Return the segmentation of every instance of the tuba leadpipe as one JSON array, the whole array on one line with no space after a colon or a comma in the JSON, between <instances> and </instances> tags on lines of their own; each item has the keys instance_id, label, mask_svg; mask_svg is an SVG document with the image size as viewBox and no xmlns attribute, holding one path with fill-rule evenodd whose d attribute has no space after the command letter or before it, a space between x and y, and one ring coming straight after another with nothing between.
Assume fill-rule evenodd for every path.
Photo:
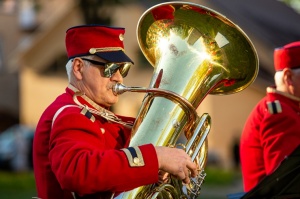
<instances>
[{"instance_id":1,"label":"tuba leadpipe","mask_svg":"<svg viewBox=\"0 0 300 199\"><path fill-rule=\"evenodd\" d=\"M145 11L139 20L137 27L137 38L140 49L148 61L154 68L153 75L148 88L128 87L118 84L113 89L116 95L125 92L142 92L146 93L132 129L132 138L129 146L135 146L150 143L156 146L181 147L190 155L199 168L200 173L197 177L192 179L190 184L185 185L179 180L171 176L169 182L161 184L155 184L139 187L125 193L117 198L130 199L161 198L177 199L195 199L200 193L201 186L206 174L204 170L206 165L208 148L208 141L207 136L210 130L211 124L210 116L206 113L198 116L196 110L208 94L219 95L231 94L245 90L255 79L258 72L258 57L254 46L249 38L238 26L221 14L209 8L193 3L176 1L163 3L154 6Z\"/></svg>"},{"instance_id":2,"label":"tuba leadpipe","mask_svg":"<svg viewBox=\"0 0 300 199\"><path fill-rule=\"evenodd\" d=\"M157 96L166 98L167 99L177 102L185 111L187 114L189 118L188 121L195 121L198 115L195 109L192 104L183 97L174 92L167 90L160 89L156 88L133 87L126 87L124 84L118 83L114 85L112 89L114 94L117 95L123 94L125 92L132 92L147 93L152 95L152 97L157 97Z\"/></svg>"}]
</instances>

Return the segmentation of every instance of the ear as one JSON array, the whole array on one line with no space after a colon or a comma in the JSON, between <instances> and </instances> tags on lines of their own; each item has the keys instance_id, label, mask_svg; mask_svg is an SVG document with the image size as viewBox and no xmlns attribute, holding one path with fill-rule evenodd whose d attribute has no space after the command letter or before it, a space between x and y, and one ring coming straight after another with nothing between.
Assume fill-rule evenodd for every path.
<instances>
[{"instance_id":1,"label":"ear","mask_svg":"<svg viewBox=\"0 0 300 199\"><path fill-rule=\"evenodd\" d=\"M287 87L288 86L293 85L292 77L293 75L293 71L291 69L287 68L286 67L283 71L283 80Z\"/></svg>"},{"instance_id":2,"label":"ear","mask_svg":"<svg viewBox=\"0 0 300 199\"><path fill-rule=\"evenodd\" d=\"M84 64L83 66L83 62L82 60L78 58L74 58L72 65L72 71L77 80L81 80L82 78L82 72L83 68Z\"/></svg>"}]
</instances>

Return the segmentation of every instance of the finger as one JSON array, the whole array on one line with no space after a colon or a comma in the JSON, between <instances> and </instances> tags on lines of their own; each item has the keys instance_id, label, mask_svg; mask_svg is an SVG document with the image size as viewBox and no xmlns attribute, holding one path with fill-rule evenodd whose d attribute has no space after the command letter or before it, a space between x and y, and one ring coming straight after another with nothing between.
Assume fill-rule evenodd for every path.
<instances>
[{"instance_id":1,"label":"finger","mask_svg":"<svg viewBox=\"0 0 300 199\"><path fill-rule=\"evenodd\" d=\"M189 184L190 182L190 178L188 177L184 179L181 181L185 184Z\"/></svg>"},{"instance_id":2,"label":"finger","mask_svg":"<svg viewBox=\"0 0 300 199\"><path fill-rule=\"evenodd\" d=\"M177 178L178 178L183 181L185 180L186 176L185 172L184 171L183 167L179 167L179 172L178 170Z\"/></svg>"},{"instance_id":3,"label":"finger","mask_svg":"<svg viewBox=\"0 0 300 199\"><path fill-rule=\"evenodd\" d=\"M184 177L183 181L185 184L191 183L190 182L189 170L186 166L184 170L185 175L185 179Z\"/></svg>"},{"instance_id":4,"label":"finger","mask_svg":"<svg viewBox=\"0 0 300 199\"><path fill-rule=\"evenodd\" d=\"M167 183L169 180L169 173L165 172L160 170L159 173L159 182L163 183Z\"/></svg>"},{"instance_id":5,"label":"finger","mask_svg":"<svg viewBox=\"0 0 300 199\"><path fill-rule=\"evenodd\" d=\"M169 180L169 173L165 173L162 180L163 180L164 183L167 183Z\"/></svg>"},{"instance_id":6,"label":"finger","mask_svg":"<svg viewBox=\"0 0 300 199\"><path fill-rule=\"evenodd\" d=\"M187 163L187 167L190 171L190 176L192 177L196 177L198 174L198 170L197 165L193 162L191 161Z\"/></svg>"},{"instance_id":7,"label":"finger","mask_svg":"<svg viewBox=\"0 0 300 199\"><path fill-rule=\"evenodd\" d=\"M163 179L168 179L169 177L169 173L165 172L163 175Z\"/></svg>"}]
</instances>

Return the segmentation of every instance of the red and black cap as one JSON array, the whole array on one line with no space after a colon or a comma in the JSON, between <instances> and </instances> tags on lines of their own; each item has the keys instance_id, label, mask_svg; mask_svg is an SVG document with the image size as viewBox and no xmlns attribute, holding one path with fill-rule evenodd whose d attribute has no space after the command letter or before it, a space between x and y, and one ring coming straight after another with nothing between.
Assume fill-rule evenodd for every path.
<instances>
[{"instance_id":1,"label":"red and black cap","mask_svg":"<svg viewBox=\"0 0 300 199\"><path fill-rule=\"evenodd\" d=\"M300 41L296 41L279 48L276 48L274 51L274 66L276 71L279 71L284 69L285 68L289 68L293 69L296 68L300 68Z\"/></svg>"},{"instance_id":2,"label":"red and black cap","mask_svg":"<svg viewBox=\"0 0 300 199\"><path fill-rule=\"evenodd\" d=\"M71 59L77 57L89 55L96 55L105 60L109 62L129 62L133 63L133 61L125 54L123 40L124 40L125 28L117 27L111 27L99 25L83 25L81 26L75 26L70 28L66 31L66 35L65 42L68 58Z\"/></svg>"}]
</instances>

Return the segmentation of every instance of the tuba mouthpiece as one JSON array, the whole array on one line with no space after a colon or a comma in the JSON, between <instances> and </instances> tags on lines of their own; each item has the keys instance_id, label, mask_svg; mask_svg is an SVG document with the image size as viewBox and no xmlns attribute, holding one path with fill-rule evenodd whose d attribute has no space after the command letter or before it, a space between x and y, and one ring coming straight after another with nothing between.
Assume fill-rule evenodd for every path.
<instances>
[{"instance_id":1,"label":"tuba mouthpiece","mask_svg":"<svg viewBox=\"0 0 300 199\"><path fill-rule=\"evenodd\" d=\"M126 93L126 89L127 87L126 86L120 83L115 84L112 88L113 94L115 95L119 95L124 93L125 91Z\"/></svg>"}]
</instances>

